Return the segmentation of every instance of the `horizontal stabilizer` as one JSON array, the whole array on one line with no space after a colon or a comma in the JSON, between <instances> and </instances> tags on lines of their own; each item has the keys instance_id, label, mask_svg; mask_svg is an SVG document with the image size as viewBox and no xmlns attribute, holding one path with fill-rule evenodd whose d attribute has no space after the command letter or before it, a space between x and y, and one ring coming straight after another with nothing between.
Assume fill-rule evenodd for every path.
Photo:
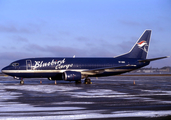
<instances>
[{"instance_id":1,"label":"horizontal stabilizer","mask_svg":"<svg viewBox=\"0 0 171 120\"><path fill-rule=\"evenodd\" d=\"M166 57L161 57L149 59L141 60L137 60L140 62L148 62L161 59L168 58L170 56L164 56Z\"/></svg>"}]
</instances>

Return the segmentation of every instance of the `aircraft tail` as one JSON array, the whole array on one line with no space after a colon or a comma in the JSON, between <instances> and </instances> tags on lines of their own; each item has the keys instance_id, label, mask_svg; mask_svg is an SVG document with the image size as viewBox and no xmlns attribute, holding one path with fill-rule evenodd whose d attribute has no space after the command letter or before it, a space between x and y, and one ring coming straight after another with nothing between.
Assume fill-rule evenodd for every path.
<instances>
[{"instance_id":1,"label":"aircraft tail","mask_svg":"<svg viewBox=\"0 0 171 120\"><path fill-rule=\"evenodd\" d=\"M145 30L144 32L132 48L129 52L120 56L117 57L131 58L135 58L146 59L148 52L149 45L150 41L151 34L151 30Z\"/></svg>"}]
</instances>

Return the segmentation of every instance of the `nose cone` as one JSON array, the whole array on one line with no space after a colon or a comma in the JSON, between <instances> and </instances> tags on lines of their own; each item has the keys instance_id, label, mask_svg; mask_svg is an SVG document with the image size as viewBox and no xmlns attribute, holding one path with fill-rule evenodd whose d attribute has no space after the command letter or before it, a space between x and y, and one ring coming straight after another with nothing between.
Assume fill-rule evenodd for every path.
<instances>
[{"instance_id":1,"label":"nose cone","mask_svg":"<svg viewBox=\"0 0 171 120\"><path fill-rule=\"evenodd\" d=\"M1 71L3 73L7 73L7 70L9 70L9 66L4 67Z\"/></svg>"},{"instance_id":2,"label":"nose cone","mask_svg":"<svg viewBox=\"0 0 171 120\"><path fill-rule=\"evenodd\" d=\"M0 71L3 73L5 73L6 67L5 67Z\"/></svg>"}]
</instances>

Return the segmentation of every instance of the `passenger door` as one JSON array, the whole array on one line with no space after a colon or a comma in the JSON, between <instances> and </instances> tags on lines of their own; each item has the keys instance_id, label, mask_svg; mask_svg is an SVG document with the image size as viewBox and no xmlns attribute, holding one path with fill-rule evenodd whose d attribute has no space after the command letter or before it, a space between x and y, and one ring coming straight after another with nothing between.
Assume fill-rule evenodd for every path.
<instances>
[{"instance_id":1,"label":"passenger door","mask_svg":"<svg viewBox=\"0 0 171 120\"><path fill-rule=\"evenodd\" d=\"M30 60L26 60L26 70L32 70L32 61Z\"/></svg>"}]
</instances>

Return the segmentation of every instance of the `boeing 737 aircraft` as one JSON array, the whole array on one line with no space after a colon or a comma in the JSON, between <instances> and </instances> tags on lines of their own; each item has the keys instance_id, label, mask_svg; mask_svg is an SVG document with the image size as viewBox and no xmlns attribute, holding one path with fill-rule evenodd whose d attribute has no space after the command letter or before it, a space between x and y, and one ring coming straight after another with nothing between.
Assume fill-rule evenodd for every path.
<instances>
[{"instance_id":1,"label":"boeing 737 aircraft","mask_svg":"<svg viewBox=\"0 0 171 120\"><path fill-rule=\"evenodd\" d=\"M13 62L8 66L2 69L2 72L6 74L15 78L19 78L21 80L20 83L24 84L23 78L47 78L50 80L59 80L74 81L77 83L81 83L81 79L85 79L85 83L90 84L91 82L92 81L88 78L90 77L94 77L109 76L116 75L131 71L137 69L138 69L147 65L152 61L160 59L167 58L167 56L165 57L161 57L150 59L146 59L148 51L151 33L151 30L145 30L144 32L129 52L125 54L114 57L108 58L66 58L68 57L62 58L55 57L53 58L30 58L18 60Z\"/></svg>"}]
</instances>

